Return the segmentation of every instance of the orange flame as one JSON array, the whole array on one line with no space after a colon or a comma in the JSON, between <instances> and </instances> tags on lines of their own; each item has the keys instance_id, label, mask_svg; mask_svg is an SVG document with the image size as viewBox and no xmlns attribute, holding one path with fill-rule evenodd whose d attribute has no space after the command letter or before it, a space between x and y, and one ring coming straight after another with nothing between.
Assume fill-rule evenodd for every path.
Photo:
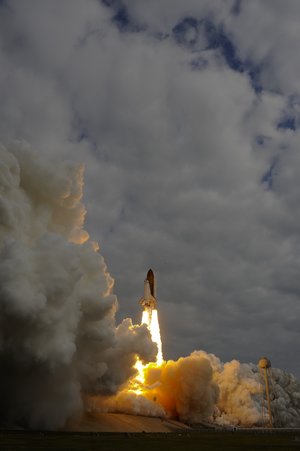
<instances>
[{"instance_id":1,"label":"orange flame","mask_svg":"<svg viewBox=\"0 0 300 451\"><path fill-rule=\"evenodd\" d=\"M137 369L137 374L131 382L129 390L137 394L142 394L148 389L145 385L145 373L147 369L151 368L160 367L164 361L162 351L162 344L157 309L151 309L146 307L143 312L141 324L146 324L150 332L151 336L153 342L157 344L158 349L155 362L144 365L141 360L138 359L135 365L136 371Z\"/></svg>"},{"instance_id":2,"label":"orange flame","mask_svg":"<svg viewBox=\"0 0 300 451\"><path fill-rule=\"evenodd\" d=\"M152 310L153 309L148 309L146 308L143 312L141 324L146 324L151 334L152 341L156 343L158 348L158 351L156 359L156 364L159 365L163 362L162 346L162 342L161 340L159 323L158 318L158 313L156 309Z\"/></svg>"}]
</instances>

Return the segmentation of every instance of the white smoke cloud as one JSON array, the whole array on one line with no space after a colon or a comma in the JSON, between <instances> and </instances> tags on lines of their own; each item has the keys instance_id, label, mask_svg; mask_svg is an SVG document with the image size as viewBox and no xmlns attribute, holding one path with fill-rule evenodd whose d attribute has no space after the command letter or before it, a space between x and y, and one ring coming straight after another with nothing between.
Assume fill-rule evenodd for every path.
<instances>
[{"instance_id":1,"label":"white smoke cloud","mask_svg":"<svg viewBox=\"0 0 300 451\"><path fill-rule=\"evenodd\" d=\"M99 398L94 399L93 408L97 410L119 412L152 416L164 416L188 423L198 423L204 421L221 426L240 426L245 427L266 426L267 415L262 419L262 403L266 404L263 378L255 364L243 364L236 360L223 364L217 356L201 351L195 351L190 356L165 362L159 368L152 365L145 371L144 393L139 395L126 389L107 399ZM278 369L272 369L270 373L270 392L273 423L275 427L300 427L300 385L294 376Z\"/></svg>"},{"instance_id":2,"label":"white smoke cloud","mask_svg":"<svg viewBox=\"0 0 300 451\"><path fill-rule=\"evenodd\" d=\"M146 361L154 357L156 349L145 326L133 326L130 320L124 320L120 326L116 327L114 316L117 308L117 299L112 293L113 281L107 271L103 258L97 251L97 245L88 240L88 234L82 229L85 211L81 201L83 181L83 168L79 165L50 161L31 151L28 145L17 143L8 148L0 147L0 257L0 351L1 373L0 379L1 417L7 421L24 423L32 427L60 428L69 417L82 409L81 394L100 393L114 393L135 371L133 367L137 354Z\"/></svg>"},{"instance_id":3,"label":"white smoke cloud","mask_svg":"<svg viewBox=\"0 0 300 451\"><path fill-rule=\"evenodd\" d=\"M262 418L262 404L265 397L265 390L263 378L260 374L256 365L252 364L243 364L235 360L224 364L214 356L208 355L212 365L214 374L214 379L218 385L220 390L220 396L217 405L218 410L215 415L215 421L219 424L229 424L249 427L257 425L265 425ZM277 427L300 427L300 384L293 375L276 368L270 369L270 377L269 381L270 387L271 408L273 419L273 424Z\"/></svg>"}]
</instances>

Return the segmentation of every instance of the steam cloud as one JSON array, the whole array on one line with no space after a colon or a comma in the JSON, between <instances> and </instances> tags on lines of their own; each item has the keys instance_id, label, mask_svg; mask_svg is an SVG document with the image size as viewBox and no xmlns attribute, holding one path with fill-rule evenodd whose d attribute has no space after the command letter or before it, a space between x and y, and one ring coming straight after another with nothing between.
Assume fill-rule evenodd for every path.
<instances>
[{"instance_id":1,"label":"steam cloud","mask_svg":"<svg viewBox=\"0 0 300 451\"><path fill-rule=\"evenodd\" d=\"M98 252L96 244L88 240L88 235L83 229L85 210L81 202L83 179L83 167L69 163L59 164L44 159L30 150L27 145L19 143L8 148L0 147L0 368L0 378L1 420L8 422L20 422L35 428L57 428L63 426L67 418L82 410L82 394L99 393L114 393L134 372L133 366L137 355L147 361L154 358L156 350L146 326L133 326L129 318L116 328L115 322L116 298L112 293L113 281L107 272L104 260Z\"/></svg>"},{"instance_id":2,"label":"steam cloud","mask_svg":"<svg viewBox=\"0 0 300 451\"><path fill-rule=\"evenodd\" d=\"M143 396L130 393L126 390L107 400L98 399L93 408L104 411L114 411L137 414L172 417L188 423L197 423L205 421L222 426L241 426L246 427L265 426L262 420L262 404L264 393L261 376L256 365L252 364L242 364L236 360L223 364L214 354L208 354L203 351L195 351L190 356L174 361L165 362L159 369L150 365L146 375L146 383L147 389ZM300 427L300 385L294 376L278 369L273 368L271 372L270 384L271 388L273 424L277 427Z\"/></svg>"},{"instance_id":3,"label":"steam cloud","mask_svg":"<svg viewBox=\"0 0 300 451\"><path fill-rule=\"evenodd\" d=\"M117 301L112 292L113 284L97 246L83 229L85 210L81 202L83 179L83 167L69 163L58 164L44 159L21 142L7 148L0 147L0 360L1 369L0 376L1 422L22 423L34 428L61 428L69 418L83 410L83 399L96 409L157 416L168 416L188 422L211 421L215 423L250 426L260 423L262 394L260 377L256 366L235 361L224 364L216 357L203 351L195 351L190 356L174 361L165 362L159 367L150 364L145 375L147 389L142 397L128 391L127 381L135 374L134 365L138 356L145 362L154 360L157 350L145 325L136 327L128 318L117 327L115 320ZM292 375L272 369L273 410L278 426L300 426L300 385Z\"/></svg>"}]
</instances>

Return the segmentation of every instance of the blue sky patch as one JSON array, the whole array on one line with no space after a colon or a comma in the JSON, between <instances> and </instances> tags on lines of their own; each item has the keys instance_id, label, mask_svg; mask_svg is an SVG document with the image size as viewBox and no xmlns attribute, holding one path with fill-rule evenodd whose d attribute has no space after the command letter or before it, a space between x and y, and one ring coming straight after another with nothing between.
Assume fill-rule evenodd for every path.
<instances>
[{"instance_id":1,"label":"blue sky patch","mask_svg":"<svg viewBox=\"0 0 300 451\"><path fill-rule=\"evenodd\" d=\"M127 7L123 4L121 0L102 0L102 3L106 6L111 8L115 13L112 18L112 21L117 27L121 32L136 32L143 31L144 27L143 27L136 23L130 18Z\"/></svg>"},{"instance_id":2,"label":"blue sky patch","mask_svg":"<svg viewBox=\"0 0 300 451\"><path fill-rule=\"evenodd\" d=\"M292 116L286 116L279 121L277 125L277 129L283 129L296 130L296 118Z\"/></svg>"},{"instance_id":3,"label":"blue sky patch","mask_svg":"<svg viewBox=\"0 0 300 451\"><path fill-rule=\"evenodd\" d=\"M299 124L300 114L300 96L296 94L294 94L288 97L287 106L282 116L279 120L277 124L277 129L293 130L294 131L298 128Z\"/></svg>"},{"instance_id":4,"label":"blue sky patch","mask_svg":"<svg viewBox=\"0 0 300 451\"><path fill-rule=\"evenodd\" d=\"M124 6L122 6L113 17L112 20L117 26L121 31L123 31L128 30L128 29L130 26L129 16L127 10L128 9Z\"/></svg>"},{"instance_id":5,"label":"blue sky patch","mask_svg":"<svg viewBox=\"0 0 300 451\"><path fill-rule=\"evenodd\" d=\"M256 135L256 144L258 144L260 146L264 146L265 143L268 138L266 136L262 135L258 135L257 137Z\"/></svg>"},{"instance_id":6,"label":"blue sky patch","mask_svg":"<svg viewBox=\"0 0 300 451\"><path fill-rule=\"evenodd\" d=\"M239 58L236 48L233 42L222 27L217 27L208 19L204 19L198 20L193 17L187 17L180 21L172 30L173 36L176 42L181 45L194 52L199 51L198 47L198 40L202 38L203 47L199 50L206 50L210 49L215 50L219 50L227 64L232 70L248 74L253 88L257 92L262 92L262 87L259 81L260 77L260 70L259 66L253 64L250 60L244 61ZM192 69L196 69L195 65L191 64Z\"/></svg>"},{"instance_id":7,"label":"blue sky patch","mask_svg":"<svg viewBox=\"0 0 300 451\"><path fill-rule=\"evenodd\" d=\"M173 28L170 35L167 30L156 32L152 37L162 40L172 36L176 43L195 53L199 53L204 50L219 50L227 64L232 70L248 74L253 89L258 93L262 91L262 87L260 83L260 67L254 64L250 60L244 61L239 57L237 50L230 36L226 33L222 26L217 26L208 18L197 19L196 17L191 16L181 19ZM140 32L146 30L144 26L133 21L129 14L127 7L123 4L122 0L102 0L103 4L112 9L114 13L112 21L121 32ZM192 70L203 70L207 64L204 59L200 59L194 58L190 64ZM239 14L241 9L242 1L237 0L234 5L231 12L235 15Z\"/></svg>"},{"instance_id":8,"label":"blue sky patch","mask_svg":"<svg viewBox=\"0 0 300 451\"><path fill-rule=\"evenodd\" d=\"M192 50L196 44L197 44L203 23L203 21L199 21L193 17L187 17L181 21L173 27L172 31L174 39L177 43L186 47Z\"/></svg>"},{"instance_id":9,"label":"blue sky patch","mask_svg":"<svg viewBox=\"0 0 300 451\"><path fill-rule=\"evenodd\" d=\"M242 0L236 0L236 1L231 10L231 13L234 15L239 15L241 11Z\"/></svg>"},{"instance_id":10,"label":"blue sky patch","mask_svg":"<svg viewBox=\"0 0 300 451\"><path fill-rule=\"evenodd\" d=\"M274 157L271 163L269 168L262 177L261 180L261 182L268 188L266 189L271 189L273 185L273 180L275 175L277 174L276 169L278 165L279 161L279 157L277 156L275 157Z\"/></svg>"}]
</instances>

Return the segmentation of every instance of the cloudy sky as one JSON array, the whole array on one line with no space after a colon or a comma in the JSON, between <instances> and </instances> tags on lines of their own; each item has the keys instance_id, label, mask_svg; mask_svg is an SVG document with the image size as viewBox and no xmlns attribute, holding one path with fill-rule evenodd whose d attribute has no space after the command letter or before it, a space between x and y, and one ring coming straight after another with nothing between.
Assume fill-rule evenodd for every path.
<instances>
[{"instance_id":1,"label":"cloudy sky","mask_svg":"<svg viewBox=\"0 0 300 451\"><path fill-rule=\"evenodd\" d=\"M27 140L34 149L58 160L71 159L85 163L85 202L87 209L86 227L92 239L98 241L115 284L120 306L117 319L130 315L138 322L141 313L137 301L141 297L146 271L151 267L157 275L161 324L165 357L175 358L200 348L215 353L224 361L234 359L256 362L261 355L268 355L274 366L293 372L299 377L300 311L300 118L300 4L298 0L45 0L0 0L0 141L5 144L15 139Z\"/></svg>"}]
</instances>

